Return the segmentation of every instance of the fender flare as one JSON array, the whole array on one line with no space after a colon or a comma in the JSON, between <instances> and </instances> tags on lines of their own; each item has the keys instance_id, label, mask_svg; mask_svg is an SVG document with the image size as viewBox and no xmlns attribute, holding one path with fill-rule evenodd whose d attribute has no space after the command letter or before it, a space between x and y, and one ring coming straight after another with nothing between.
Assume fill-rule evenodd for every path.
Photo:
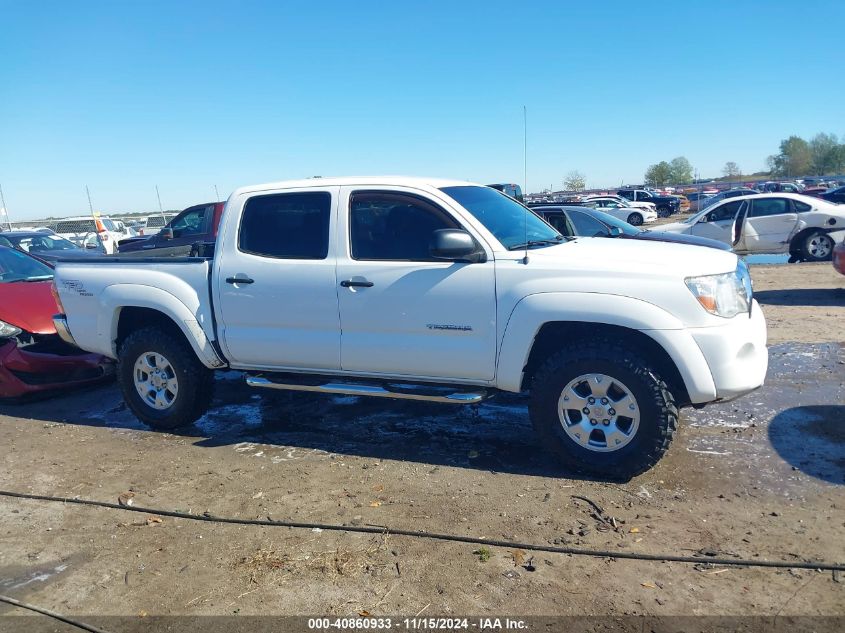
<instances>
[{"instance_id":1,"label":"fender flare","mask_svg":"<svg viewBox=\"0 0 845 633\"><path fill-rule=\"evenodd\" d=\"M552 292L527 295L514 306L503 332L497 362L496 384L499 389L515 392L521 391L524 370L536 337L543 325L552 322L582 322L617 326L639 331L653 339L668 355L677 368L692 402L708 402L716 399L716 387L708 364L701 350L682 322L670 313L649 302L620 295L574 292Z\"/></svg>"},{"instance_id":2,"label":"fender flare","mask_svg":"<svg viewBox=\"0 0 845 633\"><path fill-rule=\"evenodd\" d=\"M109 341L102 341L101 349L110 349L114 358L117 357L116 341L121 310L125 308L147 308L160 313L172 320L185 337L199 359L206 367L214 369L223 367L227 364L220 358L197 317L187 306L170 293L155 287L135 284L115 284L105 288L99 299L101 308L98 315L98 336L109 336Z\"/></svg>"}]
</instances>

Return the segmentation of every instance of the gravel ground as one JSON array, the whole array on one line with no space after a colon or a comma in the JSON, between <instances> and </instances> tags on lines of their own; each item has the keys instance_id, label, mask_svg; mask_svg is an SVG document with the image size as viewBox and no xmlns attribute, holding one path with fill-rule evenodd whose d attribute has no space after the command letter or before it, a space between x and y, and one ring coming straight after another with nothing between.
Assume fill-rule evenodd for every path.
<instances>
[{"instance_id":1,"label":"gravel ground","mask_svg":"<svg viewBox=\"0 0 845 633\"><path fill-rule=\"evenodd\" d=\"M115 510L0 497L0 593L75 617L133 616L135 622L160 615L355 614L667 615L845 615L845 578L833 572L719 566L707 562L711 557L845 563L845 317L845 281L827 264L752 267L756 291L770 325L770 369L766 387L735 402L683 412L681 432L666 457L652 471L623 484L577 479L544 453L531 436L524 400L503 396L473 408L346 397L263 395L247 389L233 371L219 376L215 407L185 434L154 433L133 419L114 384L25 405L0 405L0 476L2 489L116 502L121 495L140 506L219 516L411 529L557 546L700 557L698 565L578 556L387 535L219 524ZM0 618L0 630L15 628L24 618ZM603 508L601 515L577 496L588 498ZM15 608L0 604L0 614L20 614Z\"/></svg>"}]
</instances>

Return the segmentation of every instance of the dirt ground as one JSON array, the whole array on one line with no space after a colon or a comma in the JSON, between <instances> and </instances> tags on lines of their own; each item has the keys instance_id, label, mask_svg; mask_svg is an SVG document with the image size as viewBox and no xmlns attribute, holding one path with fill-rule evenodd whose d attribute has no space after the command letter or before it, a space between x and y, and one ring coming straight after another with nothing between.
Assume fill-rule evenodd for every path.
<instances>
[{"instance_id":1,"label":"dirt ground","mask_svg":"<svg viewBox=\"0 0 845 633\"><path fill-rule=\"evenodd\" d=\"M113 614L138 618L177 614L488 615L845 615L845 577L830 572L709 565L711 555L795 562L845 562L845 280L826 263L752 267L755 289L769 323L770 367L766 387L735 402L682 411L682 429L666 457L653 470L626 483L611 483L575 478L542 451L531 435L524 401L517 397L497 398L475 407L323 396L266 396L246 388L233 371L220 375L214 409L183 435L153 432L133 419L114 384L25 405L0 405L0 489L116 502L123 493L132 493L134 505L217 516L413 529L514 541L641 553L701 556L700 565L562 555L397 536L218 524L98 508L0 497L0 593L74 617ZM611 525L597 518L593 509L577 495L600 504ZM0 614L19 615L18 609L0 604Z\"/></svg>"}]
</instances>

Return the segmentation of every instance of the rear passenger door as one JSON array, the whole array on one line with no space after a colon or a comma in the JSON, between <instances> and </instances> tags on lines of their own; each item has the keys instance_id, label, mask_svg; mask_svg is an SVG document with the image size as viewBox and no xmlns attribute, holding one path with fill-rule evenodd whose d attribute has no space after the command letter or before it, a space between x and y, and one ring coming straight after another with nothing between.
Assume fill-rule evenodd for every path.
<instances>
[{"instance_id":1,"label":"rear passenger door","mask_svg":"<svg viewBox=\"0 0 845 633\"><path fill-rule=\"evenodd\" d=\"M789 198L760 198L750 201L751 206L743 224L739 241L735 251L749 253L772 253L785 252L798 223L798 216Z\"/></svg>"},{"instance_id":2,"label":"rear passenger door","mask_svg":"<svg viewBox=\"0 0 845 633\"><path fill-rule=\"evenodd\" d=\"M231 212L240 217L238 230L229 231L217 248L214 273L219 332L225 354L235 367L286 369L338 370L340 366L340 330L335 269L334 243L338 187L325 187L276 191L246 196L232 201Z\"/></svg>"},{"instance_id":3,"label":"rear passenger door","mask_svg":"<svg viewBox=\"0 0 845 633\"><path fill-rule=\"evenodd\" d=\"M435 259L428 253L433 232L439 229L464 228L443 202L421 192L400 188L392 189L343 187L340 196L338 269L337 273L341 326L341 366L344 371L368 374L406 375L420 378L490 380L494 378L496 347L496 309L495 264L490 251L484 263L463 263Z\"/></svg>"}]
</instances>

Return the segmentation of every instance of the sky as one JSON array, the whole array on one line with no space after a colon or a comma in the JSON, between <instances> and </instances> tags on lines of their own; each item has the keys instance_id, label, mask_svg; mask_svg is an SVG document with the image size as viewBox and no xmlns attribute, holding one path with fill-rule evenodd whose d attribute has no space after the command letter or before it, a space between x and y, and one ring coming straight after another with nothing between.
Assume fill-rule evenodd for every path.
<instances>
[{"instance_id":1,"label":"sky","mask_svg":"<svg viewBox=\"0 0 845 633\"><path fill-rule=\"evenodd\" d=\"M579 2L552 1L306 2L195 1L71 2L0 0L0 181L11 220L88 213L87 185L95 210L107 213L157 210L156 185L166 210L216 199L243 185L314 176L397 174L525 184L523 106L527 112L527 189L560 188L568 171L582 171L590 188L641 182L648 165L684 154L703 176L719 176L726 161L734 161L747 173L763 169L783 137L829 132L845 136L845 51L841 37L845 3L839 1Z\"/></svg>"}]
</instances>

